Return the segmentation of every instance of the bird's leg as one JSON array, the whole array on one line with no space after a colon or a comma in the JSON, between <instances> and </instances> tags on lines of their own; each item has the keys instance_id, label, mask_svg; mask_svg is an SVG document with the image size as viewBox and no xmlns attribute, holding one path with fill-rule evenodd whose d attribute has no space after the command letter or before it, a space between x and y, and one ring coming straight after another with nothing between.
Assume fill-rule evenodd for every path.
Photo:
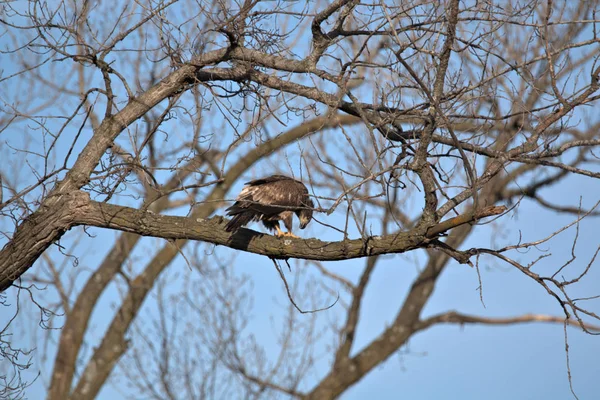
<instances>
[{"instance_id":1,"label":"bird's leg","mask_svg":"<svg viewBox=\"0 0 600 400\"><path fill-rule=\"evenodd\" d=\"M293 232L285 232L280 229L279 225L276 225L275 227L277 232L276 232L275 236L279 238L288 237L297 238L301 238L291 233Z\"/></svg>"},{"instance_id":2,"label":"bird's leg","mask_svg":"<svg viewBox=\"0 0 600 400\"><path fill-rule=\"evenodd\" d=\"M297 238L299 239L301 237L297 236L291 232L285 232L284 235L288 237Z\"/></svg>"},{"instance_id":3,"label":"bird's leg","mask_svg":"<svg viewBox=\"0 0 600 400\"><path fill-rule=\"evenodd\" d=\"M275 236L280 238L286 236L286 234L287 233L283 232L280 228L278 223L275 227L277 232L276 232Z\"/></svg>"}]
</instances>

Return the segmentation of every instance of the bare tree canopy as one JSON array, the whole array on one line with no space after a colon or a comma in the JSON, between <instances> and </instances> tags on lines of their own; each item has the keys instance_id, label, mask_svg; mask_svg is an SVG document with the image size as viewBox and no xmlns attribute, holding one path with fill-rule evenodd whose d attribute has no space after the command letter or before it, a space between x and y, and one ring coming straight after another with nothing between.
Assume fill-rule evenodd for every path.
<instances>
[{"instance_id":1,"label":"bare tree canopy","mask_svg":"<svg viewBox=\"0 0 600 400\"><path fill-rule=\"evenodd\" d=\"M599 372L590 345L599 351L600 320L597 255L600 247L594 228L599 211L600 75L599 2L537 1L260 1L147 0L135 1L7 1L0 6L0 303L0 398L27 398L29 392L52 400L97 398L111 390L125 398L186 399L277 398L332 399L344 394L358 399L369 378L394 355L409 354L409 340L445 325L485 325L489 336L507 326L544 322L561 337L553 367L562 371L561 390L574 396L600 391L573 363L582 362ZM293 177L307 187L313 222L298 237L274 237L255 224L228 233L226 212L245 182L277 174ZM568 349L574 337L586 350L581 362ZM464 293L446 293L444 283L453 272L461 276L450 284ZM480 368L494 373L495 360L488 357ZM533 384L509 395L539 393Z\"/></svg>"}]
</instances>

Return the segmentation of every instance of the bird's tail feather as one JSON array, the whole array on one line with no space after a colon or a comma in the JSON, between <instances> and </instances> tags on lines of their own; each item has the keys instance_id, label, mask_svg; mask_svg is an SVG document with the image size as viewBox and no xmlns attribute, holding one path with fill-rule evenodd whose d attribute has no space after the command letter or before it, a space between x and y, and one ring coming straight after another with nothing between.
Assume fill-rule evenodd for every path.
<instances>
[{"instance_id":1,"label":"bird's tail feather","mask_svg":"<svg viewBox=\"0 0 600 400\"><path fill-rule=\"evenodd\" d=\"M227 224L225 228L226 232L232 232L243 226L247 225L253 219L253 214L249 212L241 212L243 213L236 214Z\"/></svg>"}]
</instances>

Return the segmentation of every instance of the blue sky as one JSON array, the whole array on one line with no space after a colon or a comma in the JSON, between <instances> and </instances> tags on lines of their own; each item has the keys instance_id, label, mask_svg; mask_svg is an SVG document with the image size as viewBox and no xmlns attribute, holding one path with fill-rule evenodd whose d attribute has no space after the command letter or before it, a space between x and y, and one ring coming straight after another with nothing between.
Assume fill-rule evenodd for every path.
<instances>
[{"instance_id":1,"label":"blue sky","mask_svg":"<svg viewBox=\"0 0 600 400\"><path fill-rule=\"evenodd\" d=\"M527 324L499 327L446 325L433 327L412 337L407 345L342 395L342 399L363 399L369 397L380 399L448 399L453 398L476 399L563 399L571 397L566 367L564 330L561 324ZM480 267L485 307L481 302L477 271L452 261L437 284L434 294L424 310L425 316L451 310L488 317L514 316L527 313L562 314L559 305L539 285L510 266L482 257ZM204 245L203 251L214 252L236 277L247 276L252 283L246 289L253 299L245 335L254 335L271 360L277 355L277 337L288 302L282 283L270 260L263 257ZM358 351L380 333L394 316L424 259L424 252L419 251L409 254L382 257L368 287L361 314L354 351ZM501 228L493 224L476 227L461 249L516 243L521 235L524 241L536 240L546 236L575 219L574 215L561 215L541 209L529 200L523 200L519 207L500 220ZM600 391L600 364L597 359L600 352L600 339L569 327L570 362L574 389L580 399L594 399ZM30 399L43 398L55 347L52 341L45 343L34 309L13 328L19 343L37 346L31 371L35 375L39 369L42 375L27 392ZM556 204L577 205L581 198L584 209L600 200L600 188L594 179L575 176L541 193ZM78 286L105 255L116 233L91 228L92 239L86 239L73 251L80 259L79 266L68 267L81 271ZM307 141L285 148L290 164L284 165L280 158L272 157L257 164L236 185L228 197L232 198L246 180L279 171L300 175L298 151L311 149ZM112 285L103 296L94 312L91 331L86 337L84 358L88 358L119 303L120 293L116 285ZM587 265L599 243L597 236L597 218L588 218L581 222L575 262L569 271L579 271ZM553 270L569 259L575 232L574 227L541 246L553 254L537 266L538 271ZM173 293L189 282L202 283L202 275L190 270L183 258L178 257L165 274ZM20 146L37 137L33 126L0 133L0 156L9 158L13 153L5 144ZM147 238L140 242L132 258L132 270L139 270L154 250L163 246L165 241ZM176 119L165 123L165 147L173 146L189 132L183 114ZM352 260L344 262L325 264L329 268L355 282L364 267L365 260ZM214 120L204 126L204 132L217 141L231 140L233 136L224 120ZM600 270L594 267L575 291L579 296L597 295ZM107 384L99 395L100 399L132 399L132 392L117 381L116 385ZM300 236L339 241L339 235L313 222ZM317 315L317 324L322 330L334 319L344 319L344 309L338 304ZM303 389L310 388L327 369L331 358L325 355L302 385ZM150 325L157 311L155 293L147 300L141 315L149 319L141 321ZM344 211L342 206L337 213L319 218L334 226L343 226ZM345 144L345 138L328 131L319 135L330 135L334 156ZM533 249L522 253L513 252L512 256L526 264L542 254ZM61 160L75 131L70 129L57 149L57 160ZM81 228L67 233L61 244L67 246L83 235ZM335 298L316 287L318 304L329 305ZM414 214L420 208L420 195L416 192L406 203ZM3 83L0 92L15 93L19 87L15 79ZM292 269L306 268L308 272L302 279L319 279L314 270L294 261ZM71 70L58 68L57 79L69 78ZM70 103L63 103L50 108L50 113L58 113ZM118 196L114 199L124 204L136 204L135 200ZM18 171L17 165L4 165L1 172ZM296 315L299 321L307 321L311 315ZM295 274L284 269L286 275L293 283ZM243 150L248 149L259 140L256 136ZM84 132L79 145L90 135L89 130ZM227 160L230 166L242 150ZM129 138L123 133L119 140L126 144ZM56 129L58 122L48 120L49 126ZM16 65L10 65L3 70L7 74ZM285 129L279 127L270 133L279 133ZM350 134L359 135L365 133L359 129ZM0 223L5 230L9 223L5 220ZM47 349L49 356L43 359L43 349ZM33 147L40 148L45 144L39 141ZM321 342L317 350L323 350L326 344ZM589 303L597 308L599 299ZM187 210L177 210L176 214L185 214ZM28 157L34 166L36 157Z\"/></svg>"}]
</instances>

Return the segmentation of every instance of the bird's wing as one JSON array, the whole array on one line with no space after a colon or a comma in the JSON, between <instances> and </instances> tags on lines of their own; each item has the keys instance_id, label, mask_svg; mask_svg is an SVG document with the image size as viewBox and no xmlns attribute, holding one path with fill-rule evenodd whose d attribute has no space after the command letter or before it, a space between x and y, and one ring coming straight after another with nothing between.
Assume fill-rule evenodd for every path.
<instances>
[{"instance_id":1,"label":"bird's wing","mask_svg":"<svg viewBox=\"0 0 600 400\"><path fill-rule=\"evenodd\" d=\"M233 215L247 211L251 211L265 215L274 215L286 211L292 211L296 209L306 207L306 199L308 199L308 191L302 182L293 179L282 175L275 175L258 179L248 182L238 196L235 203L226 210L228 215Z\"/></svg>"},{"instance_id":2,"label":"bird's wing","mask_svg":"<svg viewBox=\"0 0 600 400\"><path fill-rule=\"evenodd\" d=\"M242 208L249 209L267 215L277 214L284 211L288 211L302 206L302 201L304 197L308 192L302 183L291 179L285 178L257 184L248 185L244 188L237 199Z\"/></svg>"},{"instance_id":3,"label":"bird's wing","mask_svg":"<svg viewBox=\"0 0 600 400\"><path fill-rule=\"evenodd\" d=\"M252 186L256 186L279 181L288 180L293 180L293 179L283 175L272 175L272 176L256 179L245 183L245 185Z\"/></svg>"}]
</instances>

